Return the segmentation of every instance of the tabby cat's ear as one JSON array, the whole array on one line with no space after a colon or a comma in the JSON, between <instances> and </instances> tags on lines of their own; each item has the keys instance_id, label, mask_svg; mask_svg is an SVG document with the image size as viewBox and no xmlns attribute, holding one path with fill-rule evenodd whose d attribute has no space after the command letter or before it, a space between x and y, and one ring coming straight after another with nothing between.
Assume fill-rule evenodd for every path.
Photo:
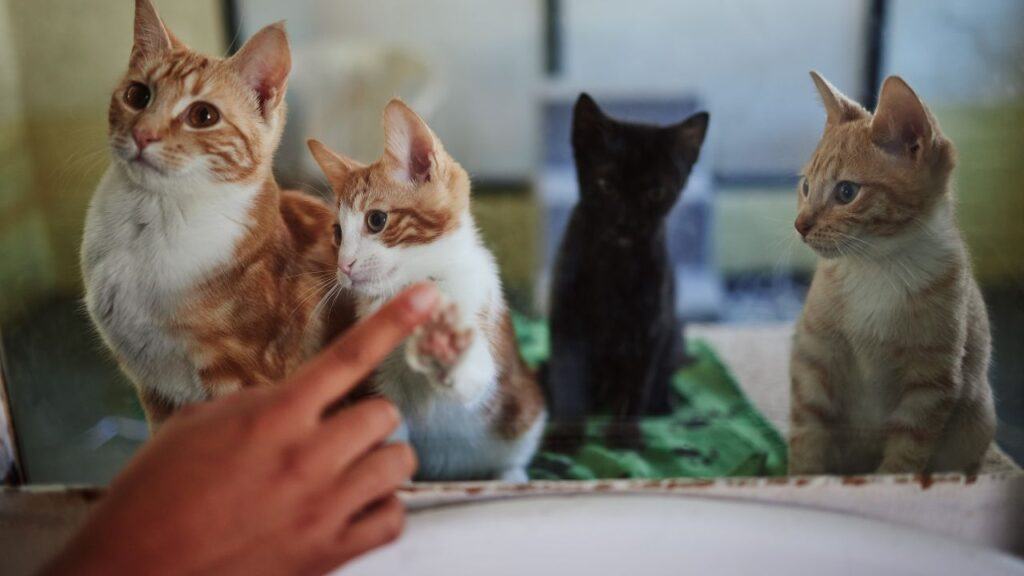
<instances>
[{"instance_id":1,"label":"tabby cat's ear","mask_svg":"<svg viewBox=\"0 0 1024 576\"><path fill-rule=\"evenodd\" d=\"M883 82L878 105L871 123L871 139L874 144L891 153L916 158L919 152L931 144L934 132L932 117L921 100L905 81L897 76L890 76Z\"/></svg>"},{"instance_id":2,"label":"tabby cat's ear","mask_svg":"<svg viewBox=\"0 0 1024 576\"><path fill-rule=\"evenodd\" d=\"M709 122L709 114L705 112L700 112L688 118L681 123L669 128L674 134L677 155L690 164L696 163L700 149L705 138Z\"/></svg>"},{"instance_id":3,"label":"tabby cat's ear","mask_svg":"<svg viewBox=\"0 0 1024 576\"><path fill-rule=\"evenodd\" d=\"M157 57L175 48L183 45L166 27L159 16L151 0L136 0L135 7L133 45L129 63L134 66L147 59Z\"/></svg>"},{"instance_id":4,"label":"tabby cat's ear","mask_svg":"<svg viewBox=\"0 0 1024 576\"><path fill-rule=\"evenodd\" d=\"M818 91L827 113L827 126L840 124L869 117L868 112L859 104L843 94L815 71L811 71L810 75Z\"/></svg>"},{"instance_id":5,"label":"tabby cat's ear","mask_svg":"<svg viewBox=\"0 0 1024 576\"><path fill-rule=\"evenodd\" d=\"M287 78L291 67L291 60L289 44L285 30L284 21L264 27L245 43L239 51L228 60L244 82L255 92L261 115L265 118L279 106L284 99Z\"/></svg>"},{"instance_id":6,"label":"tabby cat's ear","mask_svg":"<svg viewBox=\"0 0 1024 576\"><path fill-rule=\"evenodd\" d=\"M439 141L424 121L400 99L392 99L387 105L383 114L383 123L385 139L385 155L384 162L389 166L392 177L399 181L420 184L431 181L443 167L443 150Z\"/></svg>"},{"instance_id":7,"label":"tabby cat's ear","mask_svg":"<svg viewBox=\"0 0 1024 576\"><path fill-rule=\"evenodd\" d=\"M315 160L329 180L334 179L342 179L348 175L351 171L364 167L364 165L357 161L339 154L329 149L326 145L319 141L314 139L308 139L307 145Z\"/></svg>"}]
</instances>

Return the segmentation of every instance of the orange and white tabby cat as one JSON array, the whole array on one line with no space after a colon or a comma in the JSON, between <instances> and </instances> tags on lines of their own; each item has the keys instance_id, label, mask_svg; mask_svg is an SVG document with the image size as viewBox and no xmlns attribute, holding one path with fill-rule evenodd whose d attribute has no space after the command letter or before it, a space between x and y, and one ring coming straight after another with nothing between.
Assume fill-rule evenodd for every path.
<instances>
[{"instance_id":1,"label":"orange and white tabby cat","mask_svg":"<svg viewBox=\"0 0 1024 576\"><path fill-rule=\"evenodd\" d=\"M335 217L327 204L299 194L279 191L270 168L285 121L284 95L290 64L288 43L281 23L261 29L233 58L215 59L191 51L167 30L149 0L136 1L133 47L127 73L112 95L109 108L109 140L114 159L97 187L88 212L82 252L87 308L100 333L136 386L151 426L156 426L179 406L232 392L244 386L276 382L319 348L326 337L345 323L345 314L318 307L333 276L335 253L328 234Z\"/></svg>"},{"instance_id":2,"label":"orange and white tabby cat","mask_svg":"<svg viewBox=\"0 0 1024 576\"><path fill-rule=\"evenodd\" d=\"M791 407L790 472L796 474L926 473L937 471L976 471L994 436L995 418L992 394L986 377L990 356L989 326L983 297L972 275L970 259L956 224L950 178L955 162L955 150L921 100L900 77L890 77L884 82L876 111L872 114L811 72L827 112L826 128L799 185L799 212L795 225L807 244L821 256L796 333L791 361L792 403Z\"/></svg>"},{"instance_id":3,"label":"orange and white tabby cat","mask_svg":"<svg viewBox=\"0 0 1024 576\"><path fill-rule=\"evenodd\" d=\"M309 141L311 151L332 185L338 199L335 238L338 248L338 283L355 294L358 316L366 316L408 284L431 279L452 304L409 340L406 353L394 352L372 378L373 387L396 403L404 415L407 434L420 459L419 478L424 480L501 478L512 481L526 481L525 467L535 451L546 419L541 390L518 351L494 258L482 244L469 209L471 187L467 173L445 150L430 128L401 101L392 100L384 110L385 151L382 158L368 167L331 151L318 141Z\"/></svg>"}]
</instances>

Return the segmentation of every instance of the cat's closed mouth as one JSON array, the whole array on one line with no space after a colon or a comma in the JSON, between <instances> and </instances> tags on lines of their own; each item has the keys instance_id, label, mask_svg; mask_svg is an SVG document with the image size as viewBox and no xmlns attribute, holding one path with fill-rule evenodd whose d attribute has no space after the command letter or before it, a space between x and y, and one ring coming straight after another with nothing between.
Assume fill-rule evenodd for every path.
<instances>
[{"instance_id":1,"label":"cat's closed mouth","mask_svg":"<svg viewBox=\"0 0 1024 576\"><path fill-rule=\"evenodd\" d=\"M144 155L141 150L140 152L130 159L129 163L135 166L140 166L154 171L159 174L164 174L164 171L151 160Z\"/></svg>"}]
</instances>

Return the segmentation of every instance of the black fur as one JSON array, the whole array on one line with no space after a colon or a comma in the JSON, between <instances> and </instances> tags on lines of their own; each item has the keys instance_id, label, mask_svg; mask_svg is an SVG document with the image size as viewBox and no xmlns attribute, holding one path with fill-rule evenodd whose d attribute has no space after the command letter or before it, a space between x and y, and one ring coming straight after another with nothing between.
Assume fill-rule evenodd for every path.
<instances>
[{"instance_id":1,"label":"black fur","mask_svg":"<svg viewBox=\"0 0 1024 576\"><path fill-rule=\"evenodd\" d=\"M682 192L705 136L709 115L701 112L674 126L658 127L616 121L606 116L588 95L582 94L575 105L572 137L580 194L558 252L551 292L551 357L546 373L552 419L555 426L548 447L572 451L582 438L582 422L587 413L602 412L614 416L607 435L619 445L633 445L638 438L637 417L644 414L662 414L670 411L670 378L683 357L682 327L675 314L674 270L668 257L665 219Z\"/></svg>"}]
</instances>

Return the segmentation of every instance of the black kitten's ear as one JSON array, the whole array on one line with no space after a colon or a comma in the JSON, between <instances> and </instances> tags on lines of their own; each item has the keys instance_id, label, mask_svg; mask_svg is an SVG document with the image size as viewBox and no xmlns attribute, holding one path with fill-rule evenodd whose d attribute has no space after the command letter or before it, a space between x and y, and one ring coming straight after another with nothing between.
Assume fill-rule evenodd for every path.
<instances>
[{"instance_id":1,"label":"black kitten's ear","mask_svg":"<svg viewBox=\"0 0 1024 576\"><path fill-rule=\"evenodd\" d=\"M679 124L668 128L673 134L677 154L691 164L697 161L701 147L706 135L709 122L709 114L705 112L700 112L688 118Z\"/></svg>"},{"instance_id":2,"label":"black kitten's ear","mask_svg":"<svg viewBox=\"0 0 1024 576\"><path fill-rule=\"evenodd\" d=\"M585 120L602 120L606 118L604 113L590 95L584 92L580 94L574 107L574 121Z\"/></svg>"},{"instance_id":3,"label":"black kitten's ear","mask_svg":"<svg viewBox=\"0 0 1024 576\"><path fill-rule=\"evenodd\" d=\"M573 132L589 132L603 127L608 118L599 107L595 101L586 93L581 93L576 102L573 114Z\"/></svg>"}]
</instances>

